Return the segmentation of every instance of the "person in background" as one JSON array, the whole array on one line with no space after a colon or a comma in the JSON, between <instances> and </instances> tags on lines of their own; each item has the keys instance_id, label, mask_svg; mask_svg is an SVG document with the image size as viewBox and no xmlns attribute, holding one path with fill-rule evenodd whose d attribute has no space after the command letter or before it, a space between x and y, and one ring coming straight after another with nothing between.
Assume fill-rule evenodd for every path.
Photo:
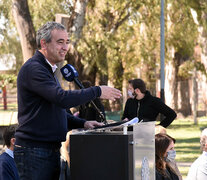
<instances>
[{"instance_id":1,"label":"person in background","mask_svg":"<svg viewBox=\"0 0 207 180\"><path fill-rule=\"evenodd\" d=\"M171 161L168 161L168 165L175 171L179 178L179 180L182 180L182 176L178 168L176 161L171 159ZM167 134L167 132L166 128L163 127L159 125L156 125L155 128L155 135L158 134Z\"/></svg>"},{"instance_id":2,"label":"person in background","mask_svg":"<svg viewBox=\"0 0 207 180\"><path fill-rule=\"evenodd\" d=\"M200 140L201 151L202 149L202 154L194 161L189 170L186 180L207 180L207 128L206 128L202 131L201 135Z\"/></svg>"},{"instance_id":3,"label":"person in background","mask_svg":"<svg viewBox=\"0 0 207 180\"><path fill-rule=\"evenodd\" d=\"M79 115L77 115L81 118L88 120L95 120L99 122L103 122L103 119L102 119L97 111L89 101L88 103L81 105L80 104L79 111ZM93 100L93 101L96 106L100 111L101 114L102 112L102 114L105 119L105 112L103 104L101 102L100 98L97 98ZM90 81L84 80L82 83L85 88L88 88L92 86Z\"/></svg>"},{"instance_id":4,"label":"person in background","mask_svg":"<svg viewBox=\"0 0 207 180\"><path fill-rule=\"evenodd\" d=\"M60 173L60 152L61 142L65 141L68 130L76 128L93 128L104 124L96 121L89 121L73 116L65 110L86 103L98 97L105 99L114 100L121 97L121 92L117 89L106 86L97 86L79 90L63 90L58 80L54 73L57 68L56 64L65 60L65 57L69 47L69 38L66 29L62 24L55 22L47 22L37 31L36 40L38 49L32 57L24 63L18 74L17 83L18 113L18 121L19 125L16 131L15 136L16 140L14 150L14 158L18 169L19 175L21 180L58 180Z\"/></svg>"},{"instance_id":5,"label":"person in background","mask_svg":"<svg viewBox=\"0 0 207 180\"><path fill-rule=\"evenodd\" d=\"M160 133L165 134L167 134L167 132L166 128L162 127L164 126L156 125L155 128L155 135Z\"/></svg>"},{"instance_id":6,"label":"person in background","mask_svg":"<svg viewBox=\"0 0 207 180\"><path fill-rule=\"evenodd\" d=\"M6 128L3 133L3 138L4 146L6 145L7 148L6 148L5 152L0 155L0 180L19 180L18 170L17 169L14 159L13 151L15 142L14 134L15 134L16 125L11 125L7 127Z\"/></svg>"},{"instance_id":7,"label":"person in background","mask_svg":"<svg viewBox=\"0 0 207 180\"><path fill-rule=\"evenodd\" d=\"M125 105L124 114L123 112L122 120L130 120L136 117L138 117L140 122L141 120L144 122L152 121L156 121L158 114L164 115L166 117L158 124L166 128L169 126L176 117L177 116L174 110L173 110L169 107L159 98L152 96L148 90L146 90L146 86L144 81L141 79L134 79L129 81L128 92L129 97L130 97L127 101Z\"/></svg>"},{"instance_id":8,"label":"person in background","mask_svg":"<svg viewBox=\"0 0 207 180\"><path fill-rule=\"evenodd\" d=\"M179 180L179 178L175 170L170 166L169 162L174 161L176 156L176 152L174 149L174 147L175 139L166 134L161 134L161 133L155 135L155 154L156 172L156 180Z\"/></svg>"}]
</instances>

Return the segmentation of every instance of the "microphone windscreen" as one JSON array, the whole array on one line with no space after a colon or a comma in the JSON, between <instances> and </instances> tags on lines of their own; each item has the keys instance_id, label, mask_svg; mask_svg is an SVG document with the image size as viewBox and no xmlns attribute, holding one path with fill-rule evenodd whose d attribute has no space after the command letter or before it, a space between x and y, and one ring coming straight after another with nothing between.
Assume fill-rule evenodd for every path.
<instances>
[{"instance_id":1,"label":"microphone windscreen","mask_svg":"<svg viewBox=\"0 0 207 180\"><path fill-rule=\"evenodd\" d=\"M75 68L71 65L69 64L67 64L60 69L60 70L65 80L70 81L70 82L74 80L75 77L78 77L78 73Z\"/></svg>"}]
</instances>

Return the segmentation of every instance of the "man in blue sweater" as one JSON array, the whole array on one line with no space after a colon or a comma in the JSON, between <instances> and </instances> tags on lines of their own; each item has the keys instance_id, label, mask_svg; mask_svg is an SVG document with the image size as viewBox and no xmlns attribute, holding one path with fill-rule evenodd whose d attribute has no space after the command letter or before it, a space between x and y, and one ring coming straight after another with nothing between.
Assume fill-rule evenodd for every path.
<instances>
[{"instance_id":1,"label":"man in blue sweater","mask_svg":"<svg viewBox=\"0 0 207 180\"><path fill-rule=\"evenodd\" d=\"M7 126L3 133L3 137L4 145L6 145L7 148L6 148L5 152L0 155L0 180L19 180L19 177L16 165L14 159L13 151L14 149L15 140L14 136L16 127L15 125Z\"/></svg>"},{"instance_id":2,"label":"man in blue sweater","mask_svg":"<svg viewBox=\"0 0 207 180\"><path fill-rule=\"evenodd\" d=\"M54 73L57 67L56 64L64 60L68 50L69 42L68 33L63 25L55 22L48 22L39 29L36 36L36 40L38 49L32 58L31 58L24 64L19 72L17 81L18 99L18 121L19 125L15 133L16 141L14 151L14 155L21 180L55 180L59 178L60 166L60 150L61 142L66 140L66 134L69 129L85 127L86 128L93 128L102 124L95 121L87 121L73 116L65 111L66 109L83 104L98 97L105 99L115 100L116 98L120 98L121 94L119 90L106 86L96 86L80 90L66 91L62 89Z\"/></svg>"}]
</instances>

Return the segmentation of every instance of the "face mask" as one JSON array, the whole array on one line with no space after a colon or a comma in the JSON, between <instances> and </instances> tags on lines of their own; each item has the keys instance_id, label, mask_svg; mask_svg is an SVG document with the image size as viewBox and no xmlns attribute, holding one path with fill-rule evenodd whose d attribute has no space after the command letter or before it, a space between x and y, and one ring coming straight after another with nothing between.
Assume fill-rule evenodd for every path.
<instances>
[{"instance_id":1,"label":"face mask","mask_svg":"<svg viewBox=\"0 0 207 180\"><path fill-rule=\"evenodd\" d=\"M128 95L130 98L134 98L134 94L133 96L134 93L132 91L128 90Z\"/></svg>"},{"instance_id":2,"label":"face mask","mask_svg":"<svg viewBox=\"0 0 207 180\"><path fill-rule=\"evenodd\" d=\"M175 160L176 155L176 151L175 150L171 150L167 152L166 162L167 160L167 162L171 162L171 161Z\"/></svg>"}]
</instances>

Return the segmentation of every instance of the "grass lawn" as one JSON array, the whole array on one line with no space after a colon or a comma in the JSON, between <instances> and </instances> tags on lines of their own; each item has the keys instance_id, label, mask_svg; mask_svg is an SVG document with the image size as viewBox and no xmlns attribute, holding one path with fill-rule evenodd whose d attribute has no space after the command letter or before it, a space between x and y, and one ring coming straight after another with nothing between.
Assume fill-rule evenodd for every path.
<instances>
[{"instance_id":1,"label":"grass lawn","mask_svg":"<svg viewBox=\"0 0 207 180\"><path fill-rule=\"evenodd\" d=\"M203 118L198 118L198 125L194 125L193 119L189 118L183 119L178 119L176 120L168 127L167 132L168 134L176 139L175 150L176 148L176 161L179 162L193 162L201 153L200 146L200 142L199 144L201 132L204 128L207 128L207 117L201 117ZM179 169L180 171L183 176L184 180L188 172L189 167L180 167L179 165Z\"/></svg>"}]
</instances>

